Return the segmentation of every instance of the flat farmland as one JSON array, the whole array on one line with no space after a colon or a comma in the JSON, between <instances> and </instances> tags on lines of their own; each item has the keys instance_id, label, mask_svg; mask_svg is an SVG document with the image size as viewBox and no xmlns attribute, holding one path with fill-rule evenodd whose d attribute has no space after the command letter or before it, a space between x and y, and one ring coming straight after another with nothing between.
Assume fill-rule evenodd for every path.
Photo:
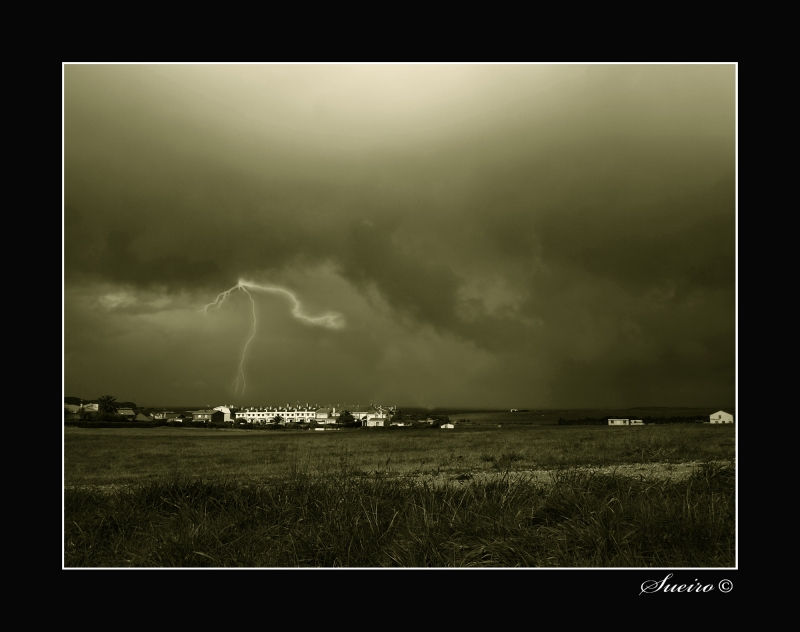
<instances>
[{"instance_id":1,"label":"flat farmland","mask_svg":"<svg viewBox=\"0 0 800 632\"><path fill-rule=\"evenodd\" d=\"M733 460L735 452L734 427L691 424L633 427L530 425L476 426L463 425L453 430L404 428L339 430L334 432L214 430L173 428L111 429L64 428L64 473L66 486L101 486L140 483L182 477L249 482L293 476L299 473L315 476L336 470L358 475L380 474L385 476L458 475L505 471L531 471L574 466L606 467L618 465L720 461Z\"/></svg>"},{"instance_id":2,"label":"flat farmland","mask_svg":"<svg viewBox=\"0 0 800 632\"><path fill-rule=\"evenodd\" d=\"M64 428L64 543L65 567L522 567L729 567L735 565L735 432L733 427L689 424L639 427L577 426L514 426L443 429L344 430L331 432L287 431L220 431L169 428L123 429Z\"/></svg>"}]
</instances>

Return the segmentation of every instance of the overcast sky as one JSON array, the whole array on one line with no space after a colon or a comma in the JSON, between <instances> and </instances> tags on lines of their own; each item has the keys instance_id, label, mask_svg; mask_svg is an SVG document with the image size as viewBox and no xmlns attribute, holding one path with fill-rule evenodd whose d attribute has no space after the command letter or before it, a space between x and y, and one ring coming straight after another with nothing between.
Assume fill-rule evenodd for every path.
<instances>
[{"instance_id":1,"label":"overcast sky","mask_svg":"<svg viewBox=\"0 0 800 632\"><path fill-rule=\"evenodd\" d=\"M64 393L89 399L107 394L145 406L192 404L378 403L403 406L528 407L732 406L735 400L736 310L735 66L731 65L65 65L64 75ZM342 328L327 327L296 318L288 294L252 290L257 326L242 364L247 387L235 389L243 347L253 333L253 306L247 293L238 290L203 314L202 308L240 280L291 290L306 316L338 315Z\"/></svg>"}]
</instances>

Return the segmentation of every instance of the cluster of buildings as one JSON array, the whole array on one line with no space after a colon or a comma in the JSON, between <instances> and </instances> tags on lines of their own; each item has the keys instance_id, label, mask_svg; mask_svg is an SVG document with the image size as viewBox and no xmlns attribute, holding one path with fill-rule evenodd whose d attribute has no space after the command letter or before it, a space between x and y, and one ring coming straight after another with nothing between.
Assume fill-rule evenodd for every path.
<instances>
[{"instance_id":1,"label":"cluster of buildings","mask_svg":"<svg viewBox=\"0 0 800 632\"><path fill-rule=\"evenodd\" d=\"M79 404L64 403L65 420L76 420L83 419L86 414L99 412L99 404L96 402L89 402L85 403ZM132 421L152 421L153 418L141 413L137 413L132 407L124 406L117 409L117 414Z\"/></svg>"},{"instance_id":2,"label":"cluster of buildings","mask_svg":"<svg viewBox=\"0 0 800 632\"><path fill-rule=\"evenodd\" d=\"M239 408L229 405L222 405L211 409L206 409L177 414L171 411L161 411L153 414L153 419L171 421L235 422L258 425L274 423L284 424L291 423L314 423L318 425L331 425L336 424L341 413L347 410L352 416L354 421L361 421L365 427L387 427L395 410L394 407L375 406L342 408L332 407L301 406L269 407L249 407Z\"/></svg>"}]
</instances>

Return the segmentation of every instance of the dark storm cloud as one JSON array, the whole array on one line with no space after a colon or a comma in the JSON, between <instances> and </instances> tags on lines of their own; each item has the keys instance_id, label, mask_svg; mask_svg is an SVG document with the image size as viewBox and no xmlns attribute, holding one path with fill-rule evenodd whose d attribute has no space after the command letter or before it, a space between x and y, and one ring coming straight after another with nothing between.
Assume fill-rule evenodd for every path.
<instances>
[{"instance_id":1,"label":"dark storm cloud","mask_svg":"<svg viewBox=\"0 0 800 632\"><path fill-rule=\"evenodd\" d=\"M104 246L96 256L85 261L86 267L93 270L101 270L104 275L116 281L129 282L146 285L155 284L191 284L214 277L219 267L213 261L203 260L192 260L189 256L178 254L167 254L163 256L157 256L147 260L142 260L133 245L133 236L125 231L111 230L105 240ZM73 263L74 259L70 258L68 262Z\"/></svg>"},{"instance_id":2,"label":"dark storm cloud","mask_svg":"<svg viewBox=\"0 0 800 632\"><path fill-rule=\"evenodd\" d=\"M639 235L609 239L603 243L579 252L574 255L576 261L596 275L612 279L632 291L645 291L659 285L669 284L682 293L712 289L733 289L735 278L735 225L734 218L726 214L701 219L688 227L658 235Z\"/></svg>"},{"instance_id":3,"label":"dark storm cloud","mask_svg":"<svg viewBox=\"0 0 800 632\"><path fill-rule=\"evenodd\" d=\"M705 402L722 405L729 400L735 379L735 365L732 350L735 345L735 331L729 315L731 307L729 296L712 294L691 305L669 304L635 319L635 329L621 334L603 354L591 359L566 361L553 383L553 400L579 405L651 405L655 402L668 401L700 406Z\"/></svg>"},{"instance_id":4,"label":"dark storm cloud","mask_svg":"<svg viewBox=\"0 0 800 632\"><path fill-rule=\"evenodd\" d=\"M734 183L734 70L732 66L288 67L66 66L65 75L65 277L67 284L108 283L145 290L218 292L253 274L265 278L326 265L366 296L376 293L394 315L494 354L498 367L481 378L499 395L486 397L487 405L535 391L536 402L569 405L570 393L582 389L588 404L608 396L620 403L651 397L667 403L704 394L732 398L735 246ZM603 383L590 388L593 373L602 373Z\"/></svg>"},{"instance_id":5,"label":"dark storm cloud","mask_svg":"<svg viewBox=\"0 0 800 632\"><path fill-rule=\"evenodd\" d=\"M341 248L333 248L330 255L341 264L340 271L359 286L376 286L394 308L424 322L435 324L451 323L456 319L457 292L459 281L457 275L444 263L424 254L408 256L391 238L391 232L380 231L379 227L357 222L351 226Z\"/></svg>"}]
</instances>

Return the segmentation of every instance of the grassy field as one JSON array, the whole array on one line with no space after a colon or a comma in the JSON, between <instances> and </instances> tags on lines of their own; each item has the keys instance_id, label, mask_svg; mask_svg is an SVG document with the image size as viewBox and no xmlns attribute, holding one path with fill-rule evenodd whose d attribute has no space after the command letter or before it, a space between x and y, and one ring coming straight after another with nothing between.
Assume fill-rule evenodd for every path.
<instances>
[{"instance_id":1,"label":"grassy field","mask_svg":"<svg viewBox=\"0 0 800 632\"><path fill-rule=\"evenodd\" d=\"M321 433L154 428L148 429L65 429L64 565L68 567L293 567L297 566L498 567L527 566L597 567L731 567L735 565L735 518L734 427L678 425L629 428L554 426L441 430L358 430ZM699 461L686 478L621 475L623 464L669 464ZM525 470L548 470L545 483ZM609 471L587 470L580 466L622 466Z\"/></svg>"},{"instance_id":2,"label":"grassy field","mask_svg":"<svg viewBox=\"0 0 800 632\"><path fill-rule=\"evenodd\" d=\"M287 431L262 432L168 428L124 429L64 428L65 484L69 486L142 483L176 476L243 481L255 481L283 477L301 471L312 475L329 471L346 458L353 473L368 474L378 472L389 475L458 474L504 469L527 470L579 465L607 466L617 464L731 460L734 456L734 431L733 426L688 425L634 427L570 426L434 429L417 430L404 428L382 430L362 429L331 432Z\"/></svg>"},{"instance_id":3,"label":"grassy field","mask_svg":"<svg viewBox=\"0 0 800 632\"><path fill-rule=\"evenodd\" d=\"M437 488L400 478L360 478L341 470L323 478L298 475L269 484L243 485L222 481L166 480L123 489L111 495L90 488L65 491L65 566L114 567L292 567L296 566L347 567L499 567L532 566L590 567L733 567L735 563L734 469L711 465L699 468L689 479L678 481L640 479L565 469L555 473L549 485L508 481L504 476L489 482L450 483Z\"/></svg>"}]
</instances>

